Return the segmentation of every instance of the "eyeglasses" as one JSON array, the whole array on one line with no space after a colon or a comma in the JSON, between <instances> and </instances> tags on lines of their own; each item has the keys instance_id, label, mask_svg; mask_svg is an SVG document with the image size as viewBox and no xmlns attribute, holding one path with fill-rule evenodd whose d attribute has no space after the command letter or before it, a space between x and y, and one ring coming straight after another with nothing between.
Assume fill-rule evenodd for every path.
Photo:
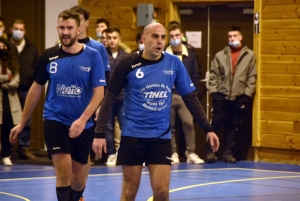
<instances>
[{"instance_id":1,"label":"eyeglasses","mask_svg":"<svg viewBox=\"0 0 300 201\"><path fill-rule=\"evenodd\" d=\"M181 36L181 32L180 34L170 35L172 34L168 35L171 37L169 38L175 38L173 37L177 38Z\"/></svg>"}]
</instances>

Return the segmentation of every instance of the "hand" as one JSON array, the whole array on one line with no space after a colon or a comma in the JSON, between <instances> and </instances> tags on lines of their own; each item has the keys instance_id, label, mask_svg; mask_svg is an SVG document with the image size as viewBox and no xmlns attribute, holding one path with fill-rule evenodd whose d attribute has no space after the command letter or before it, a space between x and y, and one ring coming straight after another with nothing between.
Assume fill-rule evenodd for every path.
<instances>
[{"instance_id":1,"label":"hand","mask_svg":"<svg viewBox=\"0 0 300 201\"><path fill-rule=\"evenodd\" d=\"M9 139L11 143L15 143L18 137L19 133L23 130L24 126L23 126L19 124L12 129L11 130L10 134Z\"/></svg>"},{"instance_id":2,"label":"hand","mask_svg":"<svg viewBox=\"0 0 300 201\"><path fill-rule=\"evenodd\" d=\"M7 89L5 90L9 89L9 85L6 83L2 83L1 86L2 89Z\"/></svg>"},{"instance_id":3,"label":"hand","mask_svg":"<svg viewBox=\"0 0 300 201\"><path fill-rule=\"evenodd\" d=\"M106 140L105 138L94 138L93 144L92 147L93 150L99 158L102 158L102 148L106 154L107 153L107 149Z\"/></svg>"},{"instance_id":4,"label":"hand","mask_svg":"<svg viewBox=\"0 0 300 201\"><path fill-rule=\"evenodd\" d=\"M78 119L74 121L69 129L69 134L70 138L75 138L79 136L82 132L84 129L86 125L86 122L84 120Z\"/></svg>"},{"instance_id":5,"label":"hand","mask_svg":"<svg viewBox=\"0 0 300 201\"><path fill-rule=\"evenodd\" d=\"M97 109L95 113L95 116L94 121L97 121L100 110L101 104Z\"/></svg>"},{"instance_id":6,"label":"hand","mask_svg":"<svg viewBox=\"0 0 300 201\"><path fill-rule=\"evenodd\" d=\"M211 146L212 151L215 152L218 150L219 146L219 139L215 133L213 132L208 132L206 137L207 139L205 140L209 141L209 142Z\"/></svg>"}]
</instances>

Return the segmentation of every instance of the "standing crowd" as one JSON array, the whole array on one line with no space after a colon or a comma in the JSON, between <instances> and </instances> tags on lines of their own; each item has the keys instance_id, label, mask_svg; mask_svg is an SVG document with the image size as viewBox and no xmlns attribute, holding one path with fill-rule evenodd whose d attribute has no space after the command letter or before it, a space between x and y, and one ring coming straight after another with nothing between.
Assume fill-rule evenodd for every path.
<instances>
[{"instance_id":1,"label":"standing crowd","mask_svg":"<svg viewBox=\"0 0 300 201\"><path fill-rule=\"evenodd\" d=\"M36 48L25 38L25 23L17 18L10 29L10 34L6 36L4 22L0 18L0 81L1 85L0 96L2 101L0 105L1 143L1 157L4 165L13 165L10 157L13 144L18 142L17 152L22 159L35 160L35 156L29 151L31 115L44 91L47 82L47 90L43 113L45 142L49 158L52 160L56 174L56 192L58 201L82 201L92 158L100 159L104 152L108 157L106 166L122 165L123 179L121 201L134 201L138 191L143 165L148 166L153 194L153 200L160 201L169 200L169 190L171 165L180 162L176 142L176 131L179 121L183 129L186 146L186 162L195 164L212 163L218 160L215 154L219 147L219 138L225 118L225 148L222 160L229 163L236 163L232 149L235 137L241 121L245 107L249 107L255 90L256 73L254 53L242 43L242 33L239 27L233 26L228 31L228 45L215 55L211 65L208 89L213 101L212 119L210 124L198 98L201 67L197 52L188 42L179 23L175 21L170 22L166 30L164 26L156 22L145 26L142 33L138 33L136 37L137 50L132 51L123 43L120 28L112 27L107 19L101 18L96 21L96 40L87 35L90 12L81 6L75 6L60 13L57 20L57 28L59 43L43 51L39 58ZM200 126L207 136L206 159L201 159L196 153L196 142L194 122Z\"/></svg>"}]
</instances>

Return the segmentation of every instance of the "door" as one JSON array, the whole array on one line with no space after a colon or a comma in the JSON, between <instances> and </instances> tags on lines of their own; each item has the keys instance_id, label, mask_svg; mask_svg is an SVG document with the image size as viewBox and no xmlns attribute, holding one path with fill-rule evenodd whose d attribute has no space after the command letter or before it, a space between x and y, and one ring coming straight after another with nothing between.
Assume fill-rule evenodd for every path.
<instances>
[{"instance_id":1,"label":"door","mask_svg":"<svg viewBox=\"0 0 300 201\"><path fill-rule=\"evenodd\" d=\"M191 9L194 14L186 15L180 15L181 24L183 31L201 31L202 38L201 41L201 48L196 49L202 66L201 79L205 79L205 74L211 64L211 62L217 52L223 49L228 43L227 35L228 29L232 26L238 26L241 28L243 37L242 43L246 45L251 49L253 49L253 14L244 14L244 9L253 8L253 4L240 4L235 3L231 5L217 5L215 4L209 5L198 3L193 5L185 6L182 4L179 5L179 10L184 9ZM252 110L250 106L248 108L242 122L241 128L238 132L234 149L234 154L238 160L253 159L251 146L252 140ZM201 158L205 158L205 135L198 125L195 125L196 133L196 151ZM207 91L205 86L205 82L202 81L200 85L201 90L199 98L205 111L209 111L208 117L210 118L211 104L211 99L209 95L207 97ZM182 130L179 134L179 145L181 155L184 155L185 145ZM217 154L218 158L222 157L224 148L222 142L224 138L222 134L220 137L221 146Z\"/></svg>"}]
</instances>

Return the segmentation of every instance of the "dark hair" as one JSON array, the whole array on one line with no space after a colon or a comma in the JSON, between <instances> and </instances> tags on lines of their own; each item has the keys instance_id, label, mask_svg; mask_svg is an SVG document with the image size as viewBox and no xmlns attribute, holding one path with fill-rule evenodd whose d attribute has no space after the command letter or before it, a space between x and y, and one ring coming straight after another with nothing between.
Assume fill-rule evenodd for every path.
<instances>
[{"instance_id":1,"label":"dark hair","mask_svg":"<svg viewBox=\"0 0 300 201\"><path fill-rule=\"evenodd\" d=\"M137 33L136 37L136 41L138 44L139 40L141 40L142 33L141 35L141 33Z\"/></svg>"},{"instance_id":2,"label":"dark hair","mask_svg":"<svg viewBox=\"0 0 300 201\"><path fill-rule=\"evenodd\" d=\"M181 26L180 25L180 23L179 22L174 20L175 21L170 21L167 26L167 30L171 29L169 28L175 25Z\"/></svg>"},{"instance_id":3,"label":"dark hair","mask_svg":"<svg viewBox=\"0 0 300 201\"><path fill-rule=\"evenodd\" d=\"M78 6L72 6L74 7L70 8L70 10L74 10L75 12L79 12L78 13L83 15L85 20L88 20L90 15L90 12L86 9L84 7Z\"/></svg>"},{"instance_id":4,"label":"dark hair","mask_svg":"<svg viewBox=\"0 0 300 201\"><path fill-rule=\"evenodd\" d=\"M110 24L108 20L104 18L100 18L96 20L96 25L100 23L102 23L106 24L107 28L111 27L110 26Z\"/></svg>"},{"instance_id":5,"label":"dark hair","mask_svg":"<svg viewBox=\"0 0 300 201\"><path fill-rule=\"evenodd\" d=\"M12 28L14 24L23 24L25 28L25 24L23 20L19 19L15 19L12 24Z\"/></svg>"},{"instance_id":6,"label":"dark hair","mask_svg":"<svg viewBox=\"0 0 300 201\"><path fill-rule=\"evenodd\" d=\"M0 43L2 43L6 45L7 49L8 58L7 58L4 60L7 64L7 66L11 71L13 75L17 74L19 70L19 64L18 62L16 53L12 50L13 46L7 39L0 37Z\"/></svg>"},{"instance_id":7,"label":"dark hair","mask_svg":"<svg viewBox=\"0 0 300 201\"><path fill-rule=\"evenodd\" d=\"M121 32L119 28L107 28L109 29L105 29L107 30L106 33L110 33L115 32L119 33L119 36L121 36Z\"/></svg>"},{"instance_id":8,"label":"dark hair","mask_svg":"<svg viewBox=\"0 0 300 201\"><path fill-rule=\"evenodd\" d=\"M170 31L168 32L173 31L178 29L182 32L181 26L178 24L175 24L168 26L168 31Z\"/></svg>"},{"instance_id":9,"label":"dark hair","mask_svg":"<svg viewBox=\"0 0 300 201\"><path fill-rule=\"evenodd\" d=\"M63 18L65 20L70 19L74 19L78 27L80 26L80 18L79 13L74 11L75 10L67 9L63 11L58 15L58 19L61 18Z\"/></svg>"},{"instance_id":10,"label":"dark hair","mask_svg":"<svg viewBox=\"0 0 300 201\"><path fill-rule=\"evenodd\" d=\"M240 27L236 26L232 26L230 27L228 32L231 31L236 31L240 32L241 35L241 31Z\"/></svg>"},{"instance_id":11,"label":"dark hair","mask_svg":"<svg viewBox=\"0 0 300 201\"><path fill-rule=\"evenodd\" d=\"M4 21L2 17L0 17L0 21L4 24Z\"/></svg>"}]
</instances>

